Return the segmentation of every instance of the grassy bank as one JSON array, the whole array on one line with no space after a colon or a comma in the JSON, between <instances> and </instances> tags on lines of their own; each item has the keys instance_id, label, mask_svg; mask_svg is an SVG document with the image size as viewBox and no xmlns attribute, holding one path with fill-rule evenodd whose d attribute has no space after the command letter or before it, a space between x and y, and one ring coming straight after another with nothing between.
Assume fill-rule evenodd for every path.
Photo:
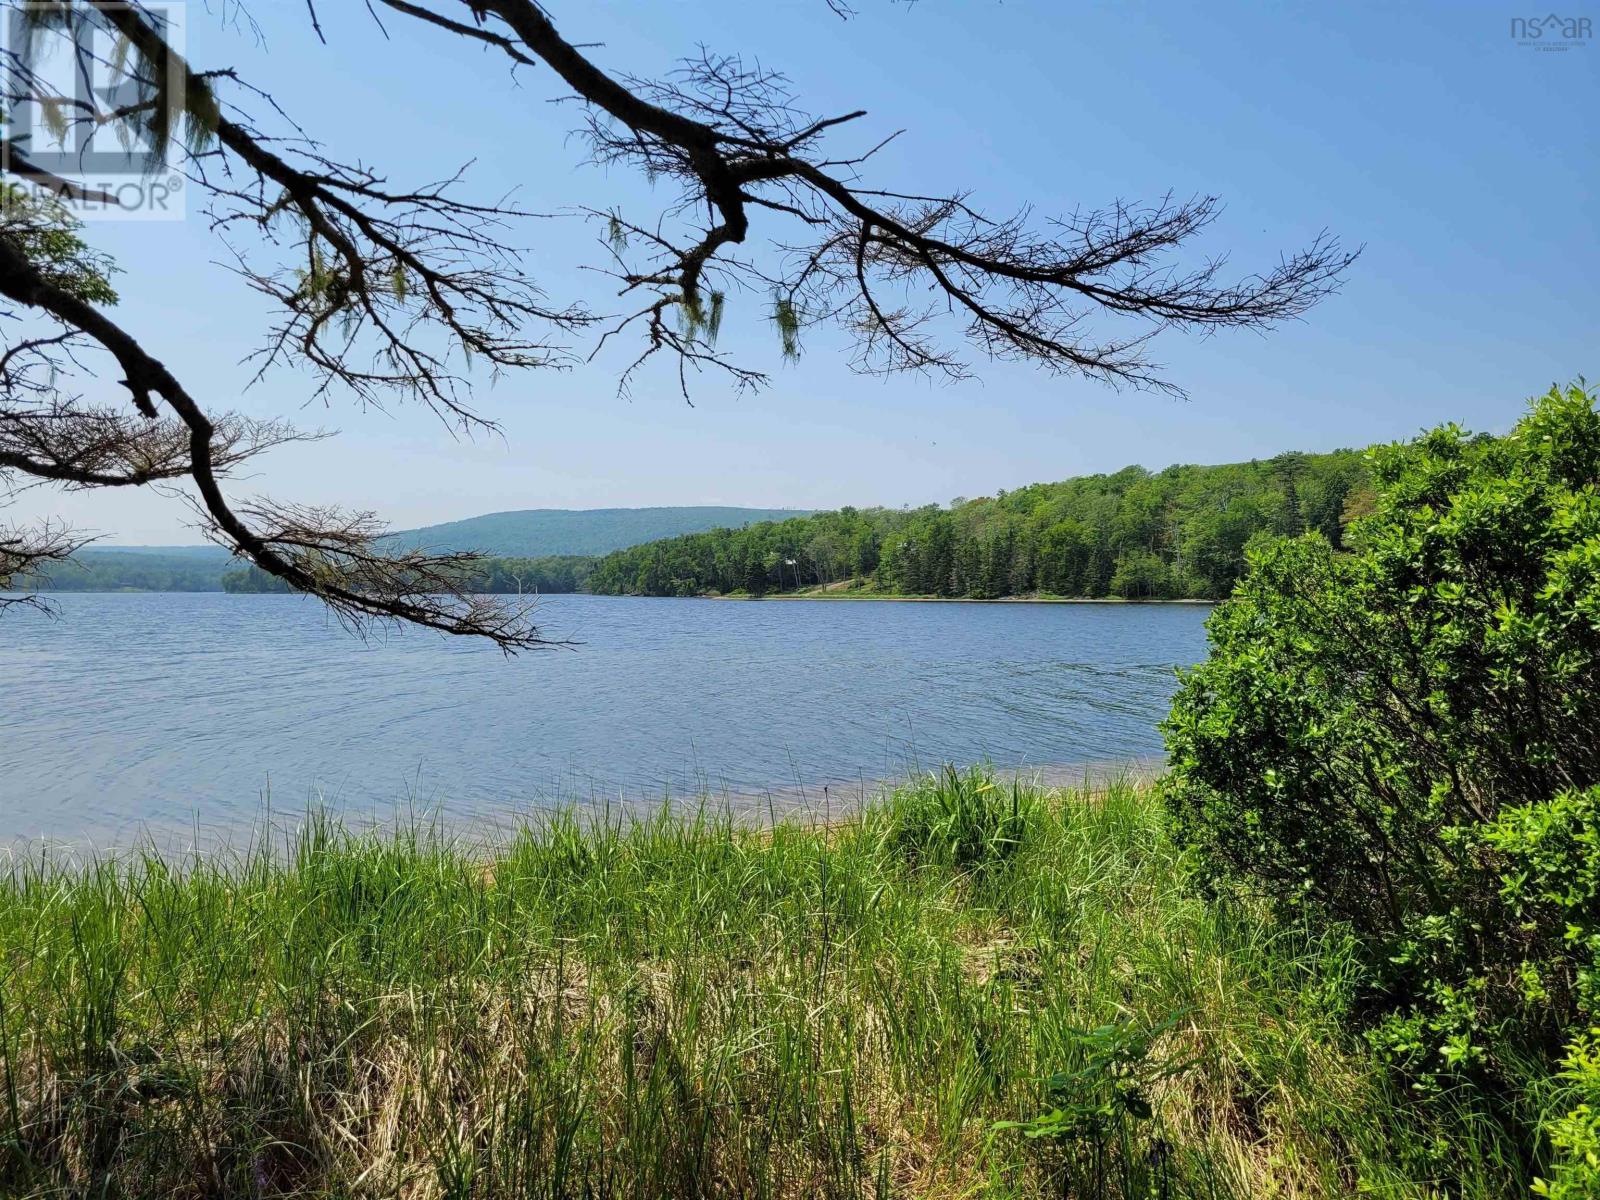
<instances>
[{"instance_id":1,"label":"grassy bank","mask_svg":"<svg viewBox=\"0 0 1600 1200\"><path fill-rule=\"evenodd\" d=\"M1128 783L1094 795L1001 785L980 774L908 783L843 826L754 829L709 812L598 828L558 816L482 856L424 828L359 839L317 820L287 850L170 865L152 857L74 868L43 862L15 866L0 890L0 1192L7 1195L541 1197L574 1196L1348 1196L1517 1195L1521 1184L1500 1167L1489 1134L1441 1136L1408 1125L1363 1053L1337 1031L1358 971L1341 943L1305 940L1252 911L1197 899L1148 789Z\"/></svg>"}]
</instances>

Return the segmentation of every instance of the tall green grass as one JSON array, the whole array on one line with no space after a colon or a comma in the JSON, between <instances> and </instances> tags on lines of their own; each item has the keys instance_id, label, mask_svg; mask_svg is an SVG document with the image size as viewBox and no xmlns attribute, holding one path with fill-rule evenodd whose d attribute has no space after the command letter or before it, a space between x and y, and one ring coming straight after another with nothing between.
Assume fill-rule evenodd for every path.
<instances>
[{"instance_id":1,"label":"tall green grass","mask_svg":"<svg viewBox=\"0 0 1600 1200\"><path fill-rule=\"evenodd\" d=\"M152 853L78 866L46 858L16 865L0 884L0 1193L31 1196L604 1197L755 1196L1392 1197L1516 1195L1521 1187L1487 1127L1414 1125L1365 1058L1337 1030L1359 980L1346 948L1276 927L1260 912L1197 899L1148 789L1126 782L1093 793L1030 788L978 772L931 775L890 792L844 823L753 828L712 808L604 822L557 813L483 854L426 825L357 836L314 816L290 846L172 862Z\"/></svg>"}]
</instances>

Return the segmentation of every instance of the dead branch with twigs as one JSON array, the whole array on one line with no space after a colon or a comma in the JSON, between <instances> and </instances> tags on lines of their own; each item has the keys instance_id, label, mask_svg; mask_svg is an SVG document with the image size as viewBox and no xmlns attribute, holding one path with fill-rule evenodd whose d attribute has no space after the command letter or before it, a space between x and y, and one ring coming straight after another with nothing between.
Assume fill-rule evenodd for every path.
<instances>
[{"instance_id":1,"label":"dead branch with twigs","mask_svg":"<svg viewBox=\"0 0 1600 1200\"><path fill-rule=\"evenodd\" d=\"M372 16L418 22L436 36L466 39L503 58L509 71L549 70L577 117L591 163L629 169L673 189L654 215L584 208L575 215L600 228L598 270L613 282L623 311L602 316L580 301L550 300L528 275L518 232L550 217L508 202L465 199L465 174L419 185L396 184L374 167L334 156L233 70L200 71L176 53L143 3L68 1L28 8L45 27L99 21L129 82L113 111L47 93L22 48L8 51L6 104L43 104L58 124L131 122L155 145L181 139L189 148L185 169L230 266L275 312L254 361L259 376L286 367L310 370L313 397L338 389L367 404L415 400L463 432L495 428L469 401L468 377L581 364L622 338L639 338L617 378L620 390L658 361L668 363L686 400L695 377L712 371L739 389L762 387L769 373L717 346L728 296L762 294L784 358L797 358L804 332L825 325L845 334L856 370L966 378L975 359L1018 361L1119 386L1180 392L1148 355L1162 330L1264 329L1302 315L1336 288L1355 255L1326 233L1261 272L1229 277L1222 258L1186 263L1177 255L1220 215L1217 197L1172 198L1042 216L1032 207L994 216L964 187L930 195L889 189L868 178L893 133L838 147L867 117L861 110L821 117L806 110L782 73L704 49L661 79L605 71L533 0L372 0ZM286 425L214 413L128 329L110 317L91 253L46 255L50 218L37 209L16 228L0 225L0 294L12 305L0 362L0 473L74 488L189 482L207 535L258 567L321 599L352 624L391 619L489 639L509 650L543 644L524 611L459 593L467 556L382 551L383 526L370 516L276 502L229 500L221 481L239 462L300 435ZM110 364L133 411L67 394L63 375L101 377ZM6 160L8 175L72 201L71 185L33 163L22 146ZM313 35L326 38L317 0L306 0Z\"/></svg>"}]
</instances>

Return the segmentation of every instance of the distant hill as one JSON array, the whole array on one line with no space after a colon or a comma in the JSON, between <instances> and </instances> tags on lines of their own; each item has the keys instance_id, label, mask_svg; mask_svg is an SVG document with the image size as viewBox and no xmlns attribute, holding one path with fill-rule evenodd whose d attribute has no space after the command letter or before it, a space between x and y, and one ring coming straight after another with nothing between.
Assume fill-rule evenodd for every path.
<instances>
[{"instance_id":1,"label":"distant hill","mask_svg":"<svg viewBox=\"0 0 1600 1200\"><path fill-rule=\"evenodd\" d=\"M218 545L207 543L188 545L155 546L147 545L125 545L106 543L92 543L79 552L85 556L128 555L154 556L171 559L184 559L194 561L225 562L232 557L229 551Z\"/></svg>"},{"instance_id":2,"label":"distant hill","mask_svg":"<svg viewBox=\"0 0 1600 1200\"><path fill-rule=\"evenodd\" d=\"M565 509L536 509L499 512L396 533L389 536L402 545L439 550L475 550L499 556L598 555L668 537L809 515L809 510L703 506L573 510Z\"/></svg>"},{"instance_id":3,"label":"distant hill","mask_svg":"<svg viewBox=\"0 0 1600 1200\"><path fill-rule=\"evenodd\" d=\"M221 591L223 574L231 564L230 553L218 546L204 545L163 547L133 546L86 547L66 561L48 568L48 580L40 585L46 591Z\"/></svg>"},{"instance_id":4,"label":"distant hill","mask_svg":"<svg viewBox=\"0 0 1600 1200\"><path fill-rule=\"evenodd\" d=\"M475 550L497 557L593 556L683 534L809 515L809 510L770 509L712 506L578 510L538 509L495 513L388 535L390 544L440 550ZM50 569L41 591L222 591L226 572L242 569L223 548L207 544L186 546L90 546Z\"/></svg>"}]
</instances>

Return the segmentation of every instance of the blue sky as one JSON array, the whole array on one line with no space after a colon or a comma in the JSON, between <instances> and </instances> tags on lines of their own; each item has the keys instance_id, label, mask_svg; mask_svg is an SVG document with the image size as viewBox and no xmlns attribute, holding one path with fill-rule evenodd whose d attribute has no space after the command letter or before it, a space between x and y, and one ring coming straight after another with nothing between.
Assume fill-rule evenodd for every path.
<instances>
[{"instance_id":1,"label":"blue sky","mask_svg":"<svg viewBox=\"0 0 1600 1200\"><path fill-rule=\"evenodd\" d=\"M961 385L852 376L837 338L810 336L799 364L781 364L763 295L731 296L725 343L775 374L769 390L740 397L708 378L687 407L668 373L648 374L619 399L614 374L630 345L583 369L509 376L475 397L505 436L457 442L424 410L364 412L343 397L305 409L309 381L289 372L244 390L262 322L256 299L224 269L202 222L94 226L91 237L121 261L122 320L214 407L287 414L341 436L268 455L233 491L374 509L401 527L503 509L705 503L812 507L917 504L1140 463L1217 462L1401 438L1446 419L1497 432L1513 423L1527 396L1580 373L1600 375L1594 352L1600 305L1600 136L1600 41L1560 54L1518 47L1505 4L1098 5L1030 0L858 1L859 16L840 23L820 0L549 4L559 27L607 68L656 75L701 44L784 70L811 111L869 110L840 149L906 130L870 170L873 183L911 191L968 187L993 211L1031 202L1043 213L1165 194L1217 193L1227 207L1200 249L1227 252L1241 272L1270 265L1326 228L1364 251L1341 294L1274 334L1161 335L1154 353L1187 401L979 362L978 379ZM488 198L515 186L521 204L550 212L588 203L646 217L662 199L628 174L585 167L550 71L523 69L514 81L496 57L395 16L383 42L356 0L323 0L327 47L312 38L299 0L255 0L261 43L192 7L187 47L197 67L231 66L264 86L336 154L369 160L397 182L426 182L474 158L468 184ZM158 495L68 496L30 492L9 515L55 513L126 544L198 541L183 505ZM599 260L593 230L572 219L528 227L532 271L553 297L616 305L581 264Z\"/></svg>"}]
</instances>

